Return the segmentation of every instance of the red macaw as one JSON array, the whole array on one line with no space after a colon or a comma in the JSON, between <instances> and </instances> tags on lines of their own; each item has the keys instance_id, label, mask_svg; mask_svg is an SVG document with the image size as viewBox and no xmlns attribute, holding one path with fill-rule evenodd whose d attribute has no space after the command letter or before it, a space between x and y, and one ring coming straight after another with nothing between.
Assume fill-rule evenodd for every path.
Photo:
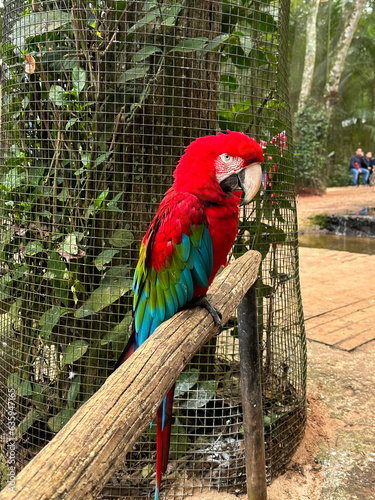
<instances>
[{"instance_id":1,"label":"red macaw","mask_svg":"<svg viewBox=\"0 0 375 500\"><path fill-rule=\"evenodd\" d=\"M167 192L143 239L133 282L134 297L133 308L134 312L133 335L118 362L117 366L124 362L154 331L161 323L167 320L193 300L204 297L218 270L227 264L227 257L236 237L241 193L245 192L242 205L248 203L256 194L261 184L262 176L261 163L263 159L262 147L253 139L242 133L228 131L228 134L221 133L196 139L187 148L175 169L173 185ZM172 418L174 386L169 392L157 412L157 454L155 499L158 500L161 478L167 467ZM212 310L216 323L221 320Z\"/></svg>"}]
</instances>

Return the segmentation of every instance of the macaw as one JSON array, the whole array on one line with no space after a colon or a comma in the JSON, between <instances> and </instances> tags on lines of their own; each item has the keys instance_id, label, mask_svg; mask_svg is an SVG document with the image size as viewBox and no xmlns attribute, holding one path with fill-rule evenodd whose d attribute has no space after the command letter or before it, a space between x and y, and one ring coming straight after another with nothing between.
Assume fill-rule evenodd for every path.
<instances>
[{"instance_id":1,"label":"macaw","mask_svg":"<svg viewBox=\"0 0 375 500\"><path fill-rule=\"evenodd\" d=\"M116 366L122 364L154 331L158 326L194 300L211 311L216 323L220 323L220 316L205 298L207 290L219 269L227 264L227 257L236 237L242 190L244 194L242 205L248 203L258 191L262 180L261 163L263 159L262 147L253 139L242 133L229 131L196 139L187 147L174 172L174 183L165 195L143 239L133 282L134 297L133 302L133 333ZM167 467L171 428L174 387L172 387L157 412L157 451L155 500L159 497L161 478Z\"/></svg>"}]
</instances>

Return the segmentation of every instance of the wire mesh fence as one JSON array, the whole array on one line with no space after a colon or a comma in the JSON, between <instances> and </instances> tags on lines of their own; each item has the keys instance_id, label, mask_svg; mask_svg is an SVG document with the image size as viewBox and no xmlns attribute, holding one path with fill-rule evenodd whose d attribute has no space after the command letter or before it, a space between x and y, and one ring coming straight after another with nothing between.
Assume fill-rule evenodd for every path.
<instances>
[{"instance_id":1,"label":"wire mesh fence","mask_svg":"<svg viewBox=\"0 0 375 500\"><path fill-rule=\"evenodd\" d=\"M82 404L97 390L112 370L129 336L132 301L131 283L141 240L165 192L171 186L173 170L185 147L198 136L229 130L243 131L263 143L265 157L262 188L252 206L242 209L239 234L230 259L249 249L259 249L263 258L258 286L258 312L261 354L267 475L269 481L280 473L302 437L305 419L306 358L298 273L296 210L294 192L292 135L287 90L287 47L289 0L210 0L56 1L5 1L3 18L0 216L0 319L1 449L6 462L14 454L17 472L55 435ZM205 486L239 493L246 490L237 326L234 316L220 335L199 351L176 384L170 465L163 480L162 498L182 498ZM147 430L103 491L102 498L147 498L153 496L155 471L156 425Z\"/></svg>"}]
</instances>

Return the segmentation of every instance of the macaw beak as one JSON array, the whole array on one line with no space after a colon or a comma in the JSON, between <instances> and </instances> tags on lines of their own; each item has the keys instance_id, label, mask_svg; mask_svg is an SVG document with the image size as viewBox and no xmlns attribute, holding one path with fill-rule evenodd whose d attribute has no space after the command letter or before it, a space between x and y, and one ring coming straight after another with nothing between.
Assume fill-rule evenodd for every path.
<instances>
[{"instance_id":1,"label":"macaw beak","mask_svg":"<svg viewBox=\"0 0 375 500\"><path fill-rule=\"evenodd\" d=\"M249 203L254 197L258 191L261 185L262 181L262 168L260 163L252 163L239 172L238 177L239 183L244 195L243 199L240 205L241 207Z\"/></svg>"}]
</instances>

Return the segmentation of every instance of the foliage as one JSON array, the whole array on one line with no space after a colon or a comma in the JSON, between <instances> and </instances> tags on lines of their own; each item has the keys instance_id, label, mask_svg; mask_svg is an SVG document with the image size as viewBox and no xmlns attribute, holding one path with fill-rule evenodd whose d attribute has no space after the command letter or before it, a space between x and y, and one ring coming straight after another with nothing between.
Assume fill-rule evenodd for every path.
<instances>
[{"instance_id":1,"label":"foliage","mask_svg":"<svg viewBox=\"0 0 375 500\"><path fill-rule=\"evenodd\" d=\"M251 1L224 0L220 36L180 38L176 34L186 3L149 0L124 32L120 30L126 3L116 2L117 8L104 10L94 2L81 11L75 8L51 10L45 23L46 11L32 11L32 1L27 1L21 17L13 26L3 47L5 81L3 103L7 118L3 124L8 143L8 151L1 174L1 215L4 225L0 247L3 271L0 283L0 296L13 326L21 335L17 367L8 379L8 385L15 388L19 399L27 409L17 427L20 438L37 425L42 425L52 433L57 432L105 379L114 360L128 338L131 319L131 285L130 272L136 231L141 234L142 228L124 221L124 212L134 208L121 189L123 182L133 182L144 172L137 165L137 154L132 154L135 178L116 170L127 152L119 139L134 130L140 113L161 79L171 74L173 68L193 55L214 55L221 69L217 118L219 128L244 131L269 142L267 149L269 178L257 200L257 217L246 214L234 252L236 256L251 248L259 249L264 259L277 244L286 242L286 234L280 227L284 220L283 213L292 207L283 190L283 183L291 178L283 164L284 148L280 133L285 127L279 116L285 106L276 92L276 83L269 78L269 72L276 72L276 56L270 49L272 40L277 36L278 20L272 13L272 2L255 12ZM180 408L187 410L207 405L217 390L217 382L193 379L177 386ZM266 99L254 98L256 88L269 82ZM10 332L5 349L9 358L14 351L14 337ZM236 91L246 85L251 89L249 97ZM178 454L186 449L186 443L179 438ZM173 432L179 437L182 423L177 421ZM121 103L115 102L118 95L124 96Z\"/></svg>"},{"instance_id":2,"label":"foliage","mask_svg":"<svg viewBox=\"0 0 375 500\"><path fill-rule=\"evenodd\" d=\"M325 186L327 163L325 152L325 147L327 136L327 132L328 120L325 111L311 104L302 109L296 116L295 131L295 176L297 189L311 189L317 192L323 191Z\"/></svg>"},{"instance_id":3,"label":"foliage","mask_svg":"<svg viewBox=\"0 0 375 500\"><path fill-rule=\"evenodd\" d=\"M309 221L310 221L312 225L316 225L317 226L321 229L325 229L327 217L328 215L327 213L323 213L321 214L317 214L310 217L309 216Z\"/></svg>"}]
</instances>

